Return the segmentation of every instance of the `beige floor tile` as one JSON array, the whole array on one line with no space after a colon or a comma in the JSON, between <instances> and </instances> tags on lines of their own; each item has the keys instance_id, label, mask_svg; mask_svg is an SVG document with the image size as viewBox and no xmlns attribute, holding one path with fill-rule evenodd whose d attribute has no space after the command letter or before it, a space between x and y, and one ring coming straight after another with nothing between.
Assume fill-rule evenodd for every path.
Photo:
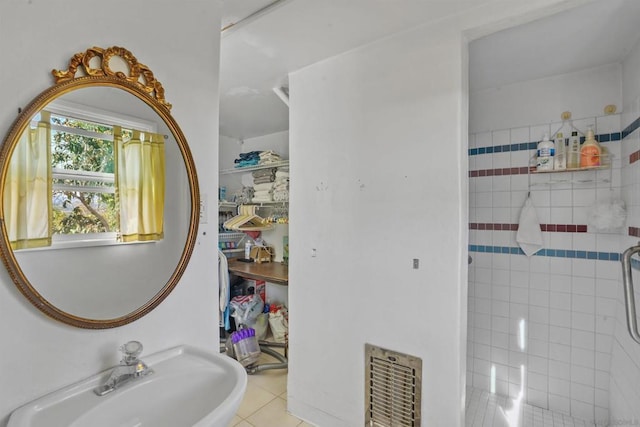
<instances>
[{"instance_id":1,"label":"beige floor tile","mask_svg":"<svg viewBox=\"0 0 640 427\"><path fill-rule=\"evenodd\" d=\"M276 395L258 386L248 382L246 391L242 402L236 414L242 418L246 418L271 401L276 398Z\"/></svg>"},{"instance_id":2,"label":"beige floor tile","mask_svg":"<svg viewBox=\"0 0 640 427\"><path fill-rule=\"evenodd\" d=\"M242 421L234 426L235 427L255 427L254 425L245 420L242 420Z\"/></svg>"},{"instance_id":3,"label":"beige floor tile","mask_svg":"<svg viewBox=\"0 0 640 427\"><path fill-rule=\"evenodd\" d=\"M287 388L287 370L270 370L247 376L249 383L261 387L277 396L279 396L286 392Z\"/></svg>"},{"instance_id":4,"label":"beige floor tile","mask_svg":"<svg viewBox=\"0 0 640 427\"><path fill-rule=\"evenodd\" d=\"M276 398L271 401L265 406L248 417L246 419L256 427L297 427L302 421L286 412L286 402L280 398Z\"/></svg>"},{"instance_id":5,"label":"beige floor tile","mask_svg":"<svg viewBox=\"0 0 640 427\"><path fill-rule=\"evenodd\" d=\"M298 427L316 427L313 425L308 423L303 421Z\"/></svg>"},{"instance_id":6,"label":"beige floor tile","mask_svg":"<svg viewBox=\"0 0 640 427\"><path fill-rule=\"evenodd\" d=\"M233 419L231 421L228 427L234 427L238 425L242 420L239 416L235 415Z\"/></svg>"}]
</instances>

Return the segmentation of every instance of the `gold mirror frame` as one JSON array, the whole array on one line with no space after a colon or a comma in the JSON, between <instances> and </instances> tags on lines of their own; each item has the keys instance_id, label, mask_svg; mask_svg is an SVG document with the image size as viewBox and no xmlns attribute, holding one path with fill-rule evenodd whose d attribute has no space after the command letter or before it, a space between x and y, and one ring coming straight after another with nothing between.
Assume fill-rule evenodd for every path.
<instances>
[{"instance_id":1,"label":"gold mirror frame","mask_svg":"<svg viewBox=\"0 0 640 427\"><path fill-rule=\"evenodd\" d=\"M200 199L195 164L185 137L177 123L170 113L171 104L164 99L164 89L148 67L138 62L132 53L121 47L114 46L106 49L95 47L74 55L69 62L69 67L66 71L51 70L55 80L55 84L41 93L25 108L21 111L4 140L0 152L0 195L4 194L9 162L19 139L34 115L55 99L74 90L91 87L112 87L121 89L133 95L150 107L160 116L171 131L177 143L185 164L189 184L191 205L190 220L185 246L180 259L173 273L164 286L145 304L132 312L116 318L99 320L75 316L54 306L41 295L25 276L16 259L7 236L4 209L4 198L0 196L0 255L14 283L22 294L38 309L51 318L72 326L87 329L104 329L118 327L132 322L147 314L161 303L175 287L185 270L195 245L200 212ZM127 72L113 70L109 61L114 57L118 57L129 67ZM81 75L76 77L79 69ZM99 66L94 66L97 61Z\"/></svg>"}]
</instances>

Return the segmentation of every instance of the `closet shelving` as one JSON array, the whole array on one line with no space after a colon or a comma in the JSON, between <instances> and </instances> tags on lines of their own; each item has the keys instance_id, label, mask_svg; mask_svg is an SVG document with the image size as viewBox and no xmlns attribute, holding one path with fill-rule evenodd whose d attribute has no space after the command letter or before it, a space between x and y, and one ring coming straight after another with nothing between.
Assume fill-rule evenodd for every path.
<instances>
[{"instance_id":1,"label":"closet shelving","mask_svg":"<svg viewBox=\"0 0 640 427\"><path fill-rule=\"evenodd\" d=\"M288 159L283 161L277 162L261 165L244 167L240 168L224 169L219 171L219 175L225 175L239 173L249 172L264 169L283 167L289 167L289 163Z\"/></svg>"},{"instance_id":2,"label":"closet shelving","mask_svg":"<svg viewBox=\"0 0 640 427\"><path fill-rule=\"evenodd\" d=\"M239 253L243 252L244 248L240 247L242 240L247 236L241 232L223 232L219 234L219 240L222 252L226 254ZM231 246L235 246L235 248L226 248L226 243L232 243Z\"/></svg>"},{"instance_id":3,"label":"closet shelving","mask_svg":"<svg viewBox=\"0 0 640 427\"><path fill-rule=\"evenodd\" d=\"M254 205L258 207L278 207L280 206L285 207L289 205L289 201L264 201L266 202L246 203L242 205ZM233 211L235 212L240 205L234 202L219 202L219 211Z\"/></svg>"}]
</instances>

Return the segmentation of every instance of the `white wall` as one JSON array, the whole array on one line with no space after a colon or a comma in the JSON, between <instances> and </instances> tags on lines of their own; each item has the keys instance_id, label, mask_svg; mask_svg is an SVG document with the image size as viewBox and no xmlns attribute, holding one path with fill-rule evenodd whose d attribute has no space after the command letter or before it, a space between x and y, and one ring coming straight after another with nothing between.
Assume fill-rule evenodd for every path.
<instances>
[{"instance_id":1,"label":"white wall","mask_svg":"<svg viewBox=\"0 0 640 427\"><path fill-rule=\"evenodd\" d=\"M364 346L365 342L421 357L423 362L422 426L461 426L463 418L466 320L467 206L466 173L467 152L466 49L462 33L465 29L488 24L556 1L514 5L503 2L484 2L470 14L462 14L429 27L409 31L312 65L290 75L291 201L290 248L290 355L288 393L289 409L298 416L319 425L344 426L362 425L364 418ZM412 258L420 259L420 269L412 270Z\"/></svg>"},{"instance_id":2,"label":"white wall","mask_svg":"<svg viewBox=\"0 0 640 427\"><path fill-rule=\"evenodd\" d=\"M151 68L166 90L167 100L173 104L172 112L191 145L199 175L201 193L217 193L217 170L209 165L215 164L218 150L218 77L220 1L191 0L187 2L161 1L111 1L107 7L97 0L69 0L63 5L57 2L10 0L0 3L0 50L3 55L3 65L0 69L0 96L4 101L0 106L0 133L6 133L15 117L17 110L53 83L50 73L51 68L65 69L71 56L92 46L124 46ZM217 297L215 252L216 243L215 221L209 221L209 225L201 226L193 257L181 281L171 295L157 308L141 320L120 328L98 331L75 329L48 319L22 297L4 270L0 271L0 336L4 345L0 357L0 425L5 425L11 411L36 397L116 364L120 358L116 348L127 340L138 339L145 345L145 354L183 343L218 349L217 313L213 308Z\"/></svg>"},{"instance_id":3,"label":"white wall","mask_svg":"<svg viewBox=\"0 0 640 427\"><path fill-rule=\"evenodd\" d=\"M640 345L634 342L628 333L624 308L624 299L621 285L619 285L617 295L615 331L613 345L611 365L610 398L610 410L612 423L632 425L640 422L640 394L638 387L640 380ZM623 169L622 182L622 194L628 209L627 226L636 228L640 227L640 162L630 162L630 155L640 150L640 133L637 129L623 139L622 154ZM640 117L640 43L636 45L624 62L622 72L624 111L622 115L622 127L626 128ZM620 251L638 244L638 235L632 236L625 228ZM636 304L640 297L638 286L640 275L634 268L633 273L636 295Z\"/></svg>"},{"instance_id":4,"label":"white wall","mask_svg":"<svg viewBox=\"0 0 640 427\"><path fill-rule=\"evenodd\" d=\"M533 124L560 123L562 111L570 111L574 119L602 115L604 106L610 104L617 104L620 109L621 89L620 78L621 64L610 64L577 72L474 92L470 100L470 121L469 126L471 133L528 126ZM532 135L532 141L543 135Z\"/></svg>"}]
</instances>

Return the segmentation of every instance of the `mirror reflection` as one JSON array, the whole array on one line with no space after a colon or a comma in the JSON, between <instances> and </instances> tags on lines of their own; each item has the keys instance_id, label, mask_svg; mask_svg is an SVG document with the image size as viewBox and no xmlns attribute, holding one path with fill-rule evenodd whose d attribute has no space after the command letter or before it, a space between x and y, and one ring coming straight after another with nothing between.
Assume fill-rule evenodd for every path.
<instances>
[{"instance_id":1,"label":"mirror reflection","mask_svg":"<svg viewBox=\"0 0 640 427\"><path fill-rule=\"evenodd\" d=\"M56 98L35 114L13 149L4 183L3 205L7 236L17 262L25 277L42 297L58 309L77 317L100 320L122 317L142 307L164 288L180 261L189 233L191 200L187 170L179 145L167 124L149 105L130 93L117 87L93 86L77 88Z\"/></svg>"}]
</instances>

